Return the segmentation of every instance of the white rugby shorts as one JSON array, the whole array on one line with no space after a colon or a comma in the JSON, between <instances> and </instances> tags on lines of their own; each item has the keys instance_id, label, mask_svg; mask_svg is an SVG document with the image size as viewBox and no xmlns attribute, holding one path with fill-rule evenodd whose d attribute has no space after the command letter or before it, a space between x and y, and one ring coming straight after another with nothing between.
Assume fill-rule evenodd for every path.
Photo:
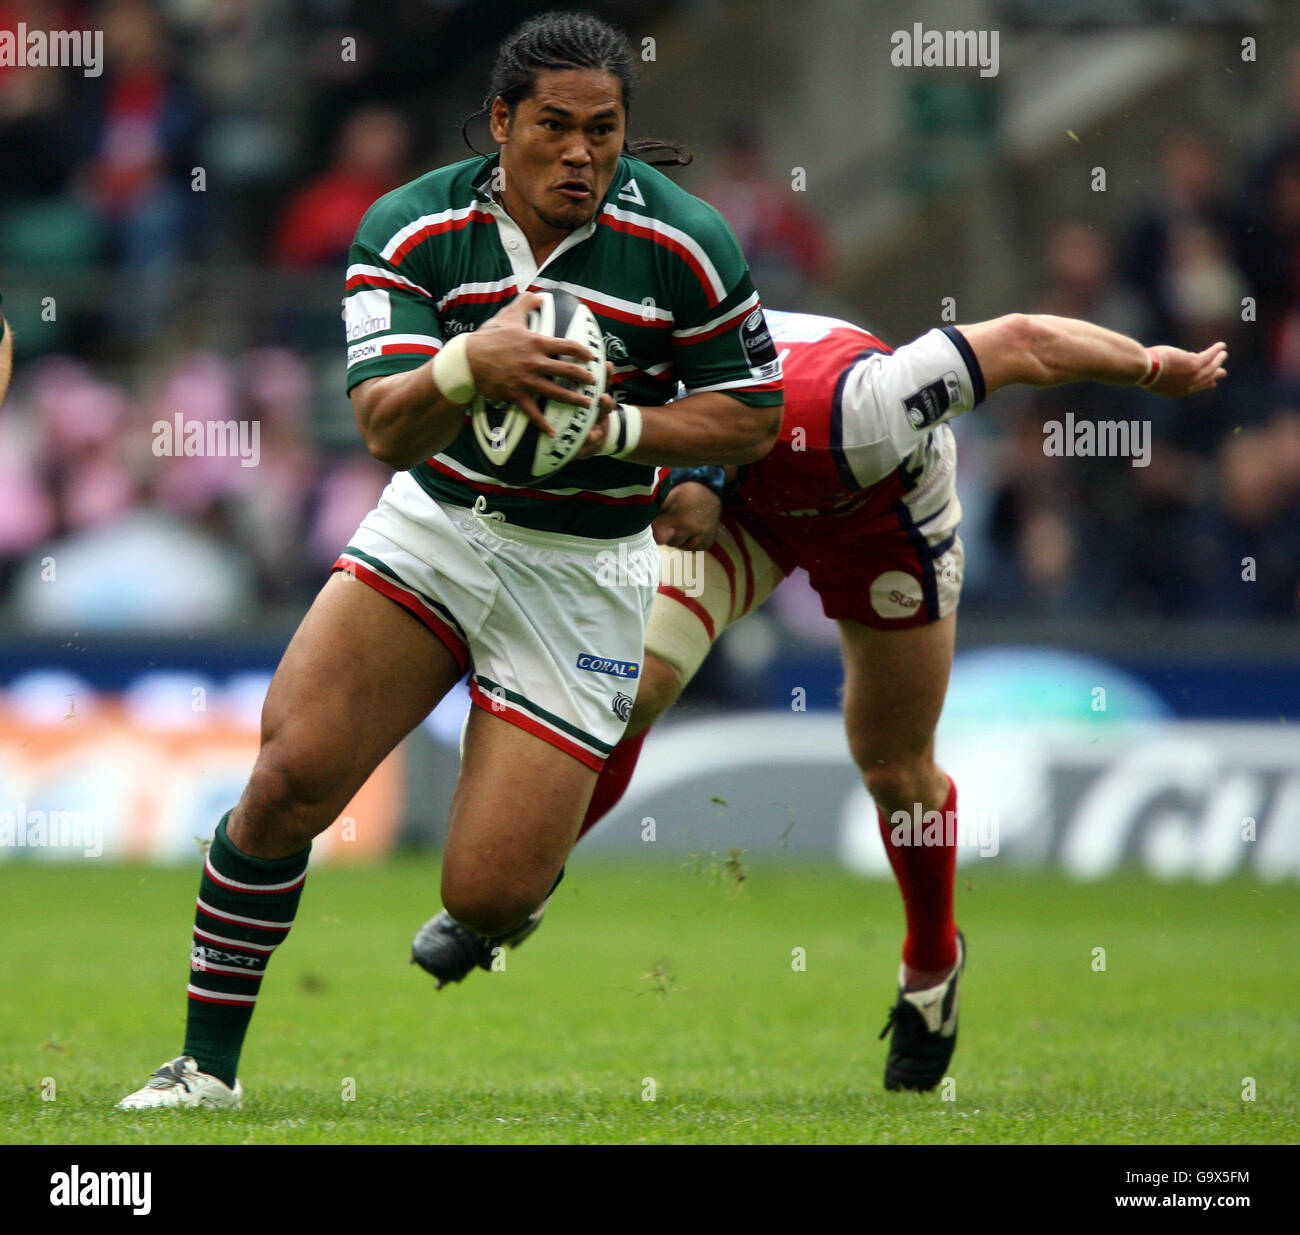
<instances>
[{"instance_id":1,"label":"white rugby shorts","mask_svg":"<svg viewBox=\"0 0 1300 1235\"><path fill-rule=\"evenodd\" d=\"M649 528L626 541L616 542L556 534L511 525L490 511L490 499L474 509L435 502L407 472L396 475L335 564L407 609L440 639L463 669L470 670L473 702L562 750L597 771L622 736L636 696L643 657L644 635L659 579L659 553Z\"/></svg>"}]
</instances>

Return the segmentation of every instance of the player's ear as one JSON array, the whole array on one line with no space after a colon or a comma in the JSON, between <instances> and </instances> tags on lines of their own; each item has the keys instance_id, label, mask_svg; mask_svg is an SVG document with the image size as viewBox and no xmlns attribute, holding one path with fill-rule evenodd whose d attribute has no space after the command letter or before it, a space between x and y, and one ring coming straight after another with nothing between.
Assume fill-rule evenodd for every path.
<instances>
[{"instance_id":1,"label":"player's ear","mask_svg":"<svg viewBox=\"0 0 1300 1235\"><path fill-rule=\"evenodd\" d=\"M492 103L489 114L491 138L498 144L504 144L508 138L512 120L511 107L498 95Z\"/></svg>"}]
</instances>

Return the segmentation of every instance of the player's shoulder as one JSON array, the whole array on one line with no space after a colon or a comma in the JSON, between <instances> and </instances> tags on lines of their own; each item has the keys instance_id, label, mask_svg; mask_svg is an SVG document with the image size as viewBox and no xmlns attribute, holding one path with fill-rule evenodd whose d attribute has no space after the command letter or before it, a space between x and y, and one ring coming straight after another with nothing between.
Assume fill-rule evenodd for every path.
<instances>
[{"instance_id":1,"label":"player's shoulder","mask_svg":"<svg viewBox=\"0 0 1300 1235\"><path fill-rule=\"evenodd\" d=\"M434 169L384 194L371 205L363 217L357 231L357 240L381 248L396 232L425 217L472 208L480 180L490 172L490 158L473 157Z\"/></svg>"},{"instance_id":2,"label":"player's shoulder","mask_svg":"<svg viewBox=\"0 0 1300 1235\"><path fill-rule=\"evenodd\" d=\"M844 319L822 315L765 308L767 322L774 342L779 346L790 345L819 346L821 350L846 349L890 351L889 347L876 335L867 329Z\"/></svg>"},{"instance_id":3,"label":"player's shoulder","mask_svg":"<svg viewBox=\"0 0 1300 1235\"><path fill-rule=\"evenodd\" d=\"M664 172L634 156L624 153L605 204L621 213L645 216L662 224L686 233L702 243L716 238L725 238L735 243L733 233L723 217L715 207L683 188Z\"/></svg>"}]
</instances>

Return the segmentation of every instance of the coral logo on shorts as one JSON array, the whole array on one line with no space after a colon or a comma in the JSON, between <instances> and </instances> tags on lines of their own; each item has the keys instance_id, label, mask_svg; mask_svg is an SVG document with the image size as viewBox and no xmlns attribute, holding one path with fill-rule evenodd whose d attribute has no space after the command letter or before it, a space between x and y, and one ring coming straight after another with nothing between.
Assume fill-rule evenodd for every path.
<instances>
[{"instance_id":1,"label":"coral logo on shorts","mask_svg":"<svg viewBox=\"0 0 1300 1235\"><path fill-rule=\"evenodd\" d=\"M870 586L870 599L873 608L880 617L888 619L908 618L914 615L923 605L923 596L921 584L916 577L900 571L887 571L878 576Z\"/></svg>"},{"instance_id":2,"label":"coral logo on shorts","mask_svg":"<svg viewBox=\"0 0 1300 1235\"><path fill-rule=\"evenodd\" d=\"M625 722L629 720L632 711L634 700L630 697L620 692L615 695L611 705L612 711L620 720Z\"/></svg>"},{"instance_id":3,"label":"coral logo on shorts","mask_svg":"<svg viewBox=\"0 0 1300 1235\"><path fill-rule=\"evenodd\" d=\"M639 674L639 662L625 662L584 653L578 656L576 664L579 669L634 680Z\"/></svg>"}]
</instances>

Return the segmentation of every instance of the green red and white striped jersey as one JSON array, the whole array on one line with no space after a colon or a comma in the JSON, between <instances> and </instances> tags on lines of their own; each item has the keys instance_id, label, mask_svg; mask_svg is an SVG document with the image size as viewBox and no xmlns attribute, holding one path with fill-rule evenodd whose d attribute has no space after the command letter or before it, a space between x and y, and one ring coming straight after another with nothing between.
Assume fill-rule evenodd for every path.
<instances>
[{"instance_id":1,"label":"green red and white striped jersey","mask_svg":"<svg viewBox=\"0 0 1300 1235\"><path fill-rule=\"evenodd\" d=\"M435 170L379 199L363 219L351 250L344 306L348 353L348 389L368 378L405 371L427 362L450 337L478 327L521 291L567 290L588 304L602 327L617 396L641 406L663 404L674 398L680 381L689 393L720 390L750 406L775 406L782 402L781 366L739 244L719 213L649 165L625 154L595 219L567 236L539 269L523 232L490 196L498 156L475 158ZM582 459L529 486L509 486L475 470L468 425L450 447L411 470L431 498L469 506L482 494L512 522L528 527L594 538L621 539L648 525L656 511L657 468L609 458Z\"/></svg>"}]
</instances>

